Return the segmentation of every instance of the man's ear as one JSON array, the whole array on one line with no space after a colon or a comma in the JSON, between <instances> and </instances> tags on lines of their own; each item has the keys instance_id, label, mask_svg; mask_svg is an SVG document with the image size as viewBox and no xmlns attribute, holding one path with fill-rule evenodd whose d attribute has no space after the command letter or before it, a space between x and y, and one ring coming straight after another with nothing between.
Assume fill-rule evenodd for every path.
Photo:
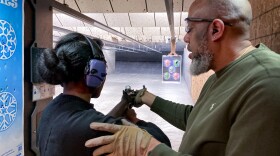
<instances>
[{"instance_id":1,"label":"man's ear","mask_svg":"<svg viewBox=\"0 0 280 156\"><path fill-rule=\"evenodd\" d=\"M223 21L219 19L214 19L210 27L210 31L208 32L212 33L209 35L211 35L211 39L212 41L216 41L220 39L222 37L224 30L224 26L225 28Z\"/></svg>"}]
</instances>

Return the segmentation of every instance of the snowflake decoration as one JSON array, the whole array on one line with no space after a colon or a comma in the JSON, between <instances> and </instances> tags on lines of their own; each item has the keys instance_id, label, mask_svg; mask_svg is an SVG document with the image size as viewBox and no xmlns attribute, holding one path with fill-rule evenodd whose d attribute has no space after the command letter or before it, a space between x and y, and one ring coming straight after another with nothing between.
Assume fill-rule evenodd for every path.
<instances>
[{"instance_id":1,"label":"snowflake decoration","mask_svg":"<svg viewBox=\"0 0 280 156\"><path fill-rule=\"evenodd\" d=\"M0 20L0 60L5 60L10 58L14 53L16 49L16 35L14 30L12 26L7 22L3 20Z\"/></svg>"},{"instance_id":2,"label":"snowflake decoration","mask_svg":"<svg viewBox=\"0 0 280 156\"><path fill-rule=\"evenodd\" d=\"M0 95L0 132L3 131L4 131L10 127L13 123L16 117L17 111L17 102L15 97L11 94L7 92L1 92Z\"/></svg>"}]
</instances>

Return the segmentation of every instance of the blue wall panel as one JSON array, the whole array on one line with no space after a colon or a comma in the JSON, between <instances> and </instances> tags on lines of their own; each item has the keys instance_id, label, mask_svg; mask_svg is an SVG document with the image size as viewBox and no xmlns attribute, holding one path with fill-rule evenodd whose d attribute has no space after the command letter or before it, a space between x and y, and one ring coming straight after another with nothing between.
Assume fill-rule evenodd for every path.
<instances>
[{"instance_id":1,"label":"blue wall panel","mask_svg":"<svg viewBox=\"0 0 280 156\"><path fill-rule=\"evenodd\" d=\"M7 0L5 1L0 1L0 67L0 138L1 142L0 149L0 156L4 155L7 156L11 155L15 156L23 155L23 35L23 1L11 0Z\"/></svg>"}]
</instances>

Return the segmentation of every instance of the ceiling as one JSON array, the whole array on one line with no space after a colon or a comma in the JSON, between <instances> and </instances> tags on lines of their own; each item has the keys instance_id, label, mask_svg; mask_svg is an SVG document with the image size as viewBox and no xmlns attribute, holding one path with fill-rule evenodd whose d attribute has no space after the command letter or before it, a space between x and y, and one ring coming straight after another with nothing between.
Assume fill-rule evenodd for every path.
<instances>
[{"instance_id":1,"label":"ceiling","mask_svg":"<svg viewBox=\"0 0 280 156\"><path fill-rule=\"evenodd\" d=\"M170 39L170 29L165 4L165 0L55 0L58 2L64 4L77 11L123 34L160 51L166 51L170 50L170 46L165 46L171 44L167 41ZM132 43L127 43L128 41L123 39L123 38L108 32L62 13L54 11L53 16L53 24L54 26L78 32L112 42L125 44L129 46ZM174 24L175 37L177 38L176 50L182 51L185 45L182 40L185 33L185 24L184 19L188 15L187 11L190 5L195 0L173 0ZM59 37L65 34L65 32L53 30L54 40ZM154 46L155 42L158 46Z\"/></svg>"}]
</instances>

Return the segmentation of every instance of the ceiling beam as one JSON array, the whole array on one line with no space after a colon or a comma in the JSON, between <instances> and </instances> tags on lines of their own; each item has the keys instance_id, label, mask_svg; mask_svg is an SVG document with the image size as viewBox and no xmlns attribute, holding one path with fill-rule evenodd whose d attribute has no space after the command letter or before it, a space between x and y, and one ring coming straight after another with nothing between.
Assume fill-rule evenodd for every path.
<instances>
[{"instance_id":1,"label":"ceiling beam","mask_svg":"<svg viewBox=\"0 0 280 156\"><path fill-rule=\"evenodd\" d=\"M122 33L97 21L75 10L70 8L66 5L60 3L54 0L52 0L52 2L51 4L54 9L65 14L82 21L87 23L91 25L99 28L103 30L118 36L129 41L138 43L139 44L147 48L152 51L159 53L161 53L161 52L155 49L151 48L148 46Z\"/></svg>"},{"instance_id":2,"label":"ceiling beam","mask_svg":"<svg viewBox=\"0 0 280 156\"><path fill-rule=\"evenodd\" d=\"M125 46L117 43L111 42L106 40L100 39L103 43L105 48L103 49L107 50L111 50L109 49L114 50L123 51L136 53L141 52L145 53L149 53L148 51L140 50L141 46L140 46L137 48ZM63 28L55 26L53 26L53 30L57 31L58 32L62 32L68 34L68 33L72 33L75 32L64 28ZM95 39L99 39L95 37L94 37L84 34L82 34L90 38ZM53 36L58 39L61 37L59 36ZM54 40L54 42L56 42L59 40ZM107 48L108 47L110 48Z\"/></svg>"},{"instance_id":3,"label":"ceiling beam","mask_svg":"<svg viewBox=\"0 0 280 156\"><path fill-rule=\"evenodd\" d=\"M175 38L174 22L173 6L173 0L165 0L165 3L167 14L169 25L171 36L171 38Z\"/></svg>"},{"instance_id":4,"label":"ceiling beam","mask_svg":"<svg viewBox=\"0 0 280 156\"><path fill-rule=\"evenodd\" d=\"M176 39L175 34L174 23L174 19L173 4L173 0L165 0L165 3L167 14L169 25L171 37L171 52L168 54L176 55Z\"/></svg>"}]
</instances>

